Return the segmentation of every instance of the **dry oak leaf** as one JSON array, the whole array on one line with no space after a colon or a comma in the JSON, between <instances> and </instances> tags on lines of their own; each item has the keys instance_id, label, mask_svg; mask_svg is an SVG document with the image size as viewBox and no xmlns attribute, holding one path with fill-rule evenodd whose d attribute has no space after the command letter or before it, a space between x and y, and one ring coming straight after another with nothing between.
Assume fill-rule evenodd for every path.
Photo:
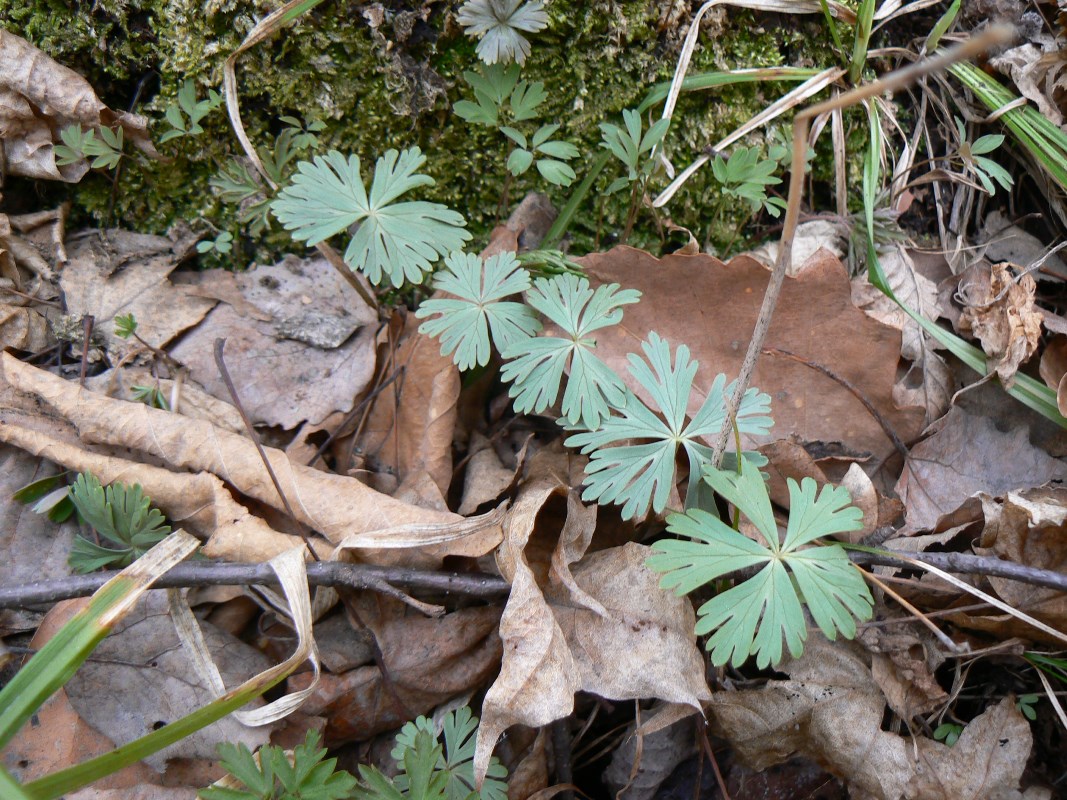
<instances>
[{"instance_id":1,"label":"dry oak leaf","mask_svg":"<svg viewBox=\"0 0 1067 800\"><path fill-rule=\"evenodd\" d=\"M128 448L140 458L164 464L171 470L212 473L240 493L281 512L285 510L252 441L203 421L190 419L141 404L110 399L81 389L72 383L21 362L7 354L0 354L0 392L7 384L19 394L29 396L48 407L54 415L73 424L84 444ZM266 447L267 456L299 523L309 526L336 545L355 535L369 537L363 556L378 563L396 563L419 558L422 565L450 554L479 556L492 550L500 540L500 529L495 514L474 522L451 513L419 508L374 491L353 477L330 474L292 462L283 452ZM397 553L386 549L396 540Z\"/></svg>"},{"instance_id":2,"label":"dry oak leaf","mask_svg":"<svg viewBox=\"0 0 1067 800\"><path fill-rule=\"evenodd\" d=\"M984 351L995 363L995 371L1005 388L1012 388L1018 368L1030 358L1036 350L1041 337L1043 314L1035 305L1036 283L1030 274L1023 274L1016 278L1007 263L991 265L988 272L982 267L971 268L960 280L959 296L965 307L959 320L959 330L978 337Z\"/></svg>"},{"instance_id":3,"label":"dry oak leaf","mask_svg":"<svg viewBox=\"0 0 1067 800\"><path fill-rule=\"evenodd\" d=\"M1001 500L984 493L979 495L985 522L979 541L972 546L975 553L1039 569L1062 573L1067 570L1067 488L1048 486L1020 491L1009 491ZM1058 630L1067 630L1067 597L1063 592L991 576L986 579L998 597L1014 608L1025 609L1026 613ZM1002 639L1015 636L1047 642L1060 643L1055 639L1007 614L981 614L972 612L954 614L949 618L956 624L993 633Z\"/></svg>"},{"instance_id":4,"label":"dry oak leaf","mask_svg":"<svg viewBox=\"0 0 1067 800\"><path fill-rule=\"evenodd\" d=\"M532 461L529 475L505 521L505 537L498 554L498 566L513 586L499 626L504 650L500 673L484 699L475 758L475 775L483 775L498 737L514 723L537 728L572 713L574 692L583 690L614 700L656 698L698 710L711 694L704 679L703 660L693 632L696 617L689 600L659 588L659 577L644 565L650 550L634 543L586 554L596 523L596 506L583 506L572 486L571 473L580 460L562 466L556 455L543 450ZM544 529L538 525L554 497L565 500L566 516L562 528ZM533 540L554 537L559 537L548 565L528 560L537 550L526 550Z\"/></svg>"},{"instance_id":5,"label":"dry oak leaf","mask_svg":"<svg viewBox=\"0 0 1067 800\"><path fill-rule=\"evenodd\" d=\"M115 335L115 316L133 314L137 322L137 334L154 347L163 347L185 330L199 323L215 304L214 300L194 296L170 282L169 276L177 267L191 240L174 242L167 238L118 230L103 232L88 230L74 235L68 243L69 260L61 274L60 283L68 313L73 316L91 315L95 318L94 331L103 335L108 349L119 357L135 345Z\"/></svg>"},{"instance_id":6,"label":"dry oak leaf","mask_svg":"<svg viewBox=\"0 0 1067 800\"><path fill-rule=\"evenodd\" d=\"M1057 408L1061 414L1067 416L1067 336L1058 333L1046 345L1040 359L1039 373L1046 385L1056 391Z\"/></svg>"},{"instance_id":7,"label":"dry oak leaf","mask_svg":"<svg viewBox=\"0 0 1067 800\"><path fill-rule=\"evenodd\" d=\"M911 448L896 487L897 494L904 503L907 526L912 530L932 530L942 516L953 512L969 498L981 492L996 496L1014 490L1042 485L1050 481L1067 479L1067 463L1050 455L1031 442L1028 428L1017 419L995 419L986 414L975 414L960 406L956 406L927 430L927 438Z\"/></svg>"},{"instance_id":8,"label":"dry oak leaf","mask_svg":"<svg viewBox=\"0 0 1067 800\"><path fill-rule=\"evenodd\" d=\"M440 342L418 332L419 320L410 314L405 320L398 347L392 356L390 368L404 371L394 385L381 392L374 401L360 442L363 452L376 455L378 466L392 469L401 483L423 471L430 476L442 496L447 496L452 478L452 442L458 416L457 405L461 387L460 374L452 359L441 355Z\"/></svg>"},{"instance_id":9,"label":"dry oak leaf","mask_svg":"<svg viewBox=\"0 0 1067 800\"><path fill-rule=\"evenodd\" d=\"M644 292L642 302L627 308L622 324L598 332L597 354L640 395L642 391L627 370L627 354L639 351L639 343L653 329L674 345L686 343L700 366L688 409L692 414L707 397L703 392L721 371L731 381L739 372L769 278L769 272L751 257L739 256L727 264L707 255L657 257L629 247L619 247L579 259L593 283L615 283ZM902 338L899 331L874 321L853 305L847 272L838 259L823 249L810 258L801 277L784 282L765 347L784 350L835 373L867 398L904 442L919 433L925 415L920 407L898 408L892 398ZM815 368L786 357L763 354L757 364L751 384L771 396L775 424L771 434L746 443L758 445L794 434L801 443L840 442L848 456L883 458L895 449L882 427L847 388Z\"/></svg>"},{"instance_id":10,"label":"dry oak leaf","mask_svg":"<svg viewBox=\"0 0 1067 800\"><path fill-rule=\"evenodd\" d=\"M293 429L305 420L316 425L335 411L348 412L369 384L375 369L374 339L377 314L323 257L303 260L290 256L275 265L258 267L233 277L241 301L220 303L172 349L171 356L189 367L191 376L216 398L231 401L213 356L215 339L225 338L225 363L244 406L253 422ZM197 293L200 280L215 289L226 281L207 272L194 277L187 291Z\"/></svg>"},{"instance_id":11,"label":"dry oak leaf","mask_svg":"<svg viewBox=\"0 0 1067 800\"><path fill-rule=\"evenodd\" d=\"M98 99L89 83L76 72L59 64L19 36L0 27L0 152L6 173L30 178L78 182L90 168L85 161L65 166L57 166L53 147L59 140L59 132L70 125L79 125L84 129L121 126L126 139L150 156L157 156L147 131L147 120L143 117L123 112L114 112Z\"/></svg>"},{"instance_id":12,"label":"dry oak leaf","mask_svg":"<svg viewBox=\"0 0 1067 800\"><path fill-rule=\"evenodd\" d=\"M785 761L797 753L814 759L832 772L849 780L852 793L884 800L959 800L963 798L1048 798L1046 790L1033 789L1021 794L1018 788L1033 743L1029 724L1016 708L1014 698L1007 697L970 722L953 748L928 738L904 736L881 730L886 702L858 646L843 642L831 643L818 633L810 638L802 657L779 666L791 679L770 681L761 688L715 693L707 709L717 733L730 741L741 761L757 771Z\"/></svg>"}]
</instances>

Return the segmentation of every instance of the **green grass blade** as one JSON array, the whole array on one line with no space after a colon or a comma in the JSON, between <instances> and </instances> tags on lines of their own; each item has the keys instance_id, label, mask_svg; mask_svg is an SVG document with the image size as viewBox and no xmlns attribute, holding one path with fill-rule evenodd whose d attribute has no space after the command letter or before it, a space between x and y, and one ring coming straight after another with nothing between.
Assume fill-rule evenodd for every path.
<instances>
[{"instance_id":1,"label":"green grass blade","mask_svg":"<svg viewBox=\"0 0 1067 800\"><path fill-rule=\"evenodd\" d=\"M999 118L1019 142L1063 189L1067 189L1067 134L1030 105L1005 111ZM973 64L961 63L950 66L950 72L974 93L977 98L992 111L1019 99L1016 95Z\"/></svg>"},{"instance_id":2,"label":"green grass blade","mask_svg":"<svg viewBox=\"0 0 1067 800\"><path fill-rule=\"evenodd\" d=\"M546 235L541 245L543 249L551 249L557 246L564 236L572 223L578 208L588 195L593 184L599 174L605 167L612 155L606 150L601 150L595 159L578 187L573 191Z\"/></svg>"},{"instance_id":3,"label":"green grass blade","mask_svg":"<svg viewBox=\"0 0 1067 800\"><path fill-rule=\"evenodd\" d=\"M269 679L254 685L242 687L182 718L136 740L98 757L46 776L26 785L24 790L32 800L53 800L128 766L184 738L231 713L284 680L288 672L274 672Z\"/></svg>"},{"instance_id":4,"label":"green grass blade","mask_svg":"<svg viewBox=\"0 0 1067 800\"><path fill-rule=\"evenodd\" d=\"M867 52L871 34L875 9L875 0L863 0L857 14L856 30L852 57L849 67L849 82L854 85L858 83L866 62Z\"/></svg>"},{"instance_id":5,"label":"green grass blade","mask_svg":"<svg viewBox=\"0 0 1067 800\"><path fill-rule=\"evenodd\" d=\"M8 800L33 800L33 796L26 792L14 778L0 764L0 796Z\"/></svg>"},{"instance_id":6,"label":"green grass blade","mask_svg":"<svg viewBox=\"0 0 1067 800\"><path fill-rule=\"evenodd\" d=\"M712 72L692 74L682 81L682 92L699 91L719 86L774 80L804 81L820 73L819 69L783 66ZM671 81L665 81L654 85L637 108L638 113L643 113L666 99L669 92Z\"/></svg>"},{"instance_id":7,"label":"green grass blade","mask_svg":"<svg viewBox=\"0 0 1067 800\"><path fill-rule=\"evenodd\" d=\"M79 612L49 640L0 692L0 748L6 745L20 728L48 697L65 684L98 644L133 606L137 600L158 577L196 550L200 542L184 532L177 532L162 542L98 590L83 610Z\"/></svg>"}]
</instances>

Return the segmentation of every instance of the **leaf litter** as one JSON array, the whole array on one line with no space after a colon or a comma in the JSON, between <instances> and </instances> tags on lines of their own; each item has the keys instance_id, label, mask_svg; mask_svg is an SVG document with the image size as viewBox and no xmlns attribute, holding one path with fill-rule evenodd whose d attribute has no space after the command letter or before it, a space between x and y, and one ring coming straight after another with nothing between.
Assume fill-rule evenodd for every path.
<instances>
[{"instance_id":1,"label":"leaf litter","mask_svg":"<svg viewBox=\"0 0 1067 800\"><path fill-rule=\"evenodd\" d=\"M753 681L719 673L710 688L692 600L663 591L644 537L688 496L683 484L704 466L699 458L670 470L664 497L640 526L582 501L592 482L585 457L563 449L536 419L549 414L597 424L606 413L602 396L630 392L647 404L647 384L623 367L656 329L670 347L692 346L696 391L677 416L696 415L718 372L735 375L769 275L755 258L651 254L624 247L583 257L591 295L623 288L624 322L566 332L574 347L551 328L512 353L572 377L555 398L518 395L534 436L509 437L500 399L463 389L459 370L411 314L380 318L322 259L288 259L239 274L185 271L194 236L151 237L122 231L82 232L38 251L25 249L5 216L0 227L0 277L19 290L58 273L74 353L82 346L80 319L96 319L85 357L120 365L85 381L85 388L6 354L0 357L0 450L12 484L59 466L141 486L168 518L205 540L207 556L259 562L309 540L318 556L405 568L495 572L510 585L505 604L431 603L370 593L320 592L316 633L332 647L321 680L292 726L323 726L331 745L361 741L484 693L474 766L484 774L497 739L508 733L515 797L544 796L560 754L548 734L610 701L657 701L651 717L619 748L613 787L629 797L652 797L705 718L746 768L765 769L801 753L847 779L856 797L1045 797L1042 788L1020 789L1034 738L1008 689L971 714L952 748L931 736L932 720L953 705L943 675L958 653L900 611L888 592L875 591L874 620L853 644L826 641L812 626L804 655ZM886 545L915 554L946 549L1056 572L1064 571L1063 440L972 400L991 386L952 396L963 381L911 320L844 269L839 230L823 225L798 249L753 383L770 396L775 427L745 429L745 445L766 455L772 501L789 506L786 478L842 483L858 510L842 538L859 542L889 535ZM1062 396L1065 379L1057 316L1040 307L1041 287L1003 263L971 264L956 277L901 245L883 255L893 290L927 320L943 318L976 337L1005 385L1041 351L1040 376ZM0 89L49 124L47 132L14 117L26 157L7 162L14 173L77 180L85 165L57 166L51 136L66 123L120 125L138 146L150 147L140 119L109 111L78 81L50 107L35 84L11 72ZM969 606L958 588L894 568L875 569L904 598L939 615L962 652L990 644L1012 654L1044 641L1040 632L1011 616ZM80 761L99 732L160 721L148 707L120 720L85 711L115 677L98 666L41 712L57 765ZM23 581L30 562L44 577L66 574L63 545L74 525L46 535L39 518L12 504L3 584ZM186 667L156 664L169 628L148 611L109 641L152 697L166 696ZM0 312L0 345L26 353L51 345L64 320L5 296ZM1062 591L981 575L973 583L1055 627L1065 627ZM1052 114L1062 89L1061 73L1048 58L1036 74L1020 49L993 63ZM211 345L220 337L241 403L272 446L265 448L292 513L269 479L215 366ZM359 164L335 155L304 171L302 178L364 188ZM287 219L309 241L376 210L373 190L340 219ZM0 31L0 56L62 78L71 76L13 35ZM166 796L143 765L89 796ZM527 294L559 325L586 301L577 279L569 295ZM140 337L183 365L177 372L114 333L114 317L134 313ZM516 308L484 313L489 285L479 303L489 328L534 329ZM419 151L386 156L377 169L411 183ZM503 264L527 233L509 221L489 246ZM178 402L171 413L135 402L131 387L150 384ZM164 753L153 764L193 786L197 769ZM264 655L219 631L222 654L262 662ZM495 368L483 341L460 341L465 363ZM27 630L41 622L33 613L0 612L3 631ZM262 650L283 657L290 630L274 622ZM369 229L354 238L349 261L370 254L372 271L389 271L366 244ZM247 596L220 593L241 621L260 614ZM256 732L255 742L303 733L276 724ZM471 279L482 266L472 255L453 277ZM210 758L210 748L189 740L187 758ZM311 685L306 671L289 678L290 691ZM410 255L403 269L419 275L428 265ZM755 529L746 524L732 534L754 545ZM960 300L963 308L945 303L949 277ZM80 99L89 113L72 116L68 106ZM775 523L767 512L761 531L766 542ZM656 756L657 731L672 752ZM457 242L467 234L442 217Z\"/></svg>"}]
</instances>

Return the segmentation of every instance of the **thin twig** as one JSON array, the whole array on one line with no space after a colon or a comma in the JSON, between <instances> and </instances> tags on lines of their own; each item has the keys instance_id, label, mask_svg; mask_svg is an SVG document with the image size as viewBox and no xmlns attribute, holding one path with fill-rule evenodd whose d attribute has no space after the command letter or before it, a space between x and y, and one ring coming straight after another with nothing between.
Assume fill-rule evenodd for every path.
<instances>
[{"instance_id":1,"label":"thin twig","mask_svg":"<svg viewBox=\"0 0 1067 800\"><path fill-rule=\"evenodd\" d=\"M90 314L85 314L82 319L83 344L79 372L79 387L84 388L86 378L90 344L95 322L95 317Z\"/></svg>"},{"instance_id":2,"label":"thin twig","mask_svg":"<svg viewBox=\"0 0 1067 800\"><path fill-rule=\"evenodd\" d=\"M406 589L458 595L486 600L502 599L508 595L511 586L502 578L485 574L469 574L438 572L331 561L307 564L308 585L342 587L361 590L377 590L385 583ZM267 563L198 562L178 564L152 584L155 589L224 585L278 585L278 577ZM0 608L21 608L90 595L119 572L106 571L83 575L75 575L56 579L36 581L25 585L0 587Z\"/></svg>"},{"instance_id":3,"label":"thin twig","mask_svg":"<svg viewBox=\"0 0 1067 800\"><path fill-rule=\"evenodd\" d=\"M714 443L712 465L719 467L742 399L749 386L754 368L763 346L792 256L792 245L798 222L804 185L805 169L804 159L811 120L821 114L839 108L849 107L866 99L902 89L924 75L941 70L959 61L968 59L1010 38L1012 30L1009 26L993 25L966 42L944 53L903 68L881 79L805 109L796 116L793 127L792 158L788 200L780 248L753 331L752 337L729 403L722 427Z\"/></svg>"},{"instance_id":4,"label":"thin twig","mask_svg":"<svg viewBox=\"0 0 1067 800\"><path fill-rule=\"evenodd\" d=\"M851 551L848 555L855 564L913 568L915 560L943 570L956 573L1000 577L1031 585L1067 592L1067 574L1060 572L1032 567L1000 559L964 553L937 553L933 552L901 553L897 558L890 548L885 548L884 555Z\"/></svg>"},{"instance_id":5,"label":"thin twig","mask_svg":"<svg viewBox=\"0 0 1067 800\"><path fill-rule=\"evenodd\" d=\"M248 434L254 444L261 459L288 515L294 521L298 519L285 494L282 489L279 481L245 410L224 361L223 354L226 338L216 338L214 345L214 357L217 367L230 395L235 407L239 412ZM301 525L299 533L312 557L316 562L320 559Z\"/></svg>"}]
</instances>

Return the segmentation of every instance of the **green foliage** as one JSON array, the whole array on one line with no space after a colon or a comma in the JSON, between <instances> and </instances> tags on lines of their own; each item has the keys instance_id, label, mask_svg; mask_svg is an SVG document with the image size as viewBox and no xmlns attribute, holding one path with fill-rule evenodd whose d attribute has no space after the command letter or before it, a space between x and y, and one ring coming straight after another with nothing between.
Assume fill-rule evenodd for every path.
<instances>
[{"instance_id":1,"label":"green foliage","mask_svg":"<svg viewBox=\"0 0 1067 800\"><path fill-rule=\"evenodd\" d=\"M196 248L198 253L203 254L214 252L221 254L227 254L231 252L233 247L233 235L227 231L222 231L213 239L198 242Z\"/></svg>"},{"instance_id":2,"label":"green foliage","mask_svg":"<svg viewBox=\"0 0 1067 800\"><path fill-rule=\"evenodd\" d=\"M475 752L478 718L473 716L468 706L447 713L443 721L444 746L435 768L448 776L444 795L449 800L507 800L506 770L495 757L491 759L485 780L479 792L475 786L473 760ZM418 733L423 732L436 739L432 721L421 715L415 721L406 723L396 738L397 743L391 754L401 768L404 764L404 756L411 749L417 748ZM401 791L406 791L408 783L407 775L403 773L393 781Z\"/></svg>"},{"instance_id":3,"label":"green foliage","mask_svg":"<svg viewBox=\"0 0 1067 800\"><path fill-rule=\"evenodd\" d=\"M673 366L669 344L653 331L642 345L647 361L631 353L629 372L651 397L656 410L651 409L631 391L625 389L622 402L613 403L618 413L608 417L598 429L571 435L565 443L591 455L583 500L622 504L623 519L642 518L650 508L657 513L663 511L675 481L676 457L679 446L685 451L689 466L689 486L686 503L693 506L698 500L700 475L704 466L710 463L713 451L698 438L718 435L725 418L727 398L735 385L725 386L725 375L717 376L700 408L687 425L686 414L699 362L690 360L688 346L679 345ZM768 417L770 397L751 388L744 394L737 418L737 427L743 433L762 434L768 431L773 421Z\"/></svg>"},{"instance_id":4,"label":"green foliage","mask_svg":"<svg viewBox=\"0 0 1067 800\"><path fill-rule=\"evenodd\" d=\"M122 128L118 127L113 130L105 126L98 128L99 135L93 129L83 130L78 124L73 124L61 130L60 135L63 145L55 145L54 152L57 165L64 166L91 159L90 167L112 169L121 161L124 144L124 136Z\"/></svg>"},{"instance_id":5,"label":"green foliage","mask_svg":"<svg viewBox=\"0 0 1067 800\"><path fill-rule=\"evenodd\" d=\"M792 657L800 657L807 634L804 605L826 637L834 640L839 632L849 639L856 635L855 618L869 619L874 603L859 571L852 565L843 549L837 544L805 547L817 538L862 528L861 512L851 505L847 490L826 485L818 495L815 481L806 477L799 486L789 478L790 511L784 541L779 535L765 482L757 470L745 465L740 474L705 468L704 480L746 516L763 538L763 543L749 538L700 508L668 516L668 530L693 541L665 540L652 546L656 553L647 560L650 568L666 573L660 584L683 594L740 569L762 567L756 575L713 597L698 609L697 635L713 633L707 643L713 664L739 666L754 654L758 668L781 663L783 638Z\"/></svg>"},{"instance_id":6,"label":"green foliage","mask_svg":"<svg viewBox=\"0 0 1067 800\"><path fill-rule=\"evenodd\" d=\"M990 195L995 194L994 180L1006 191L1010 191L1013 184L1013 178L1002 166L986 155L994 151L1003 143L1005 136L1001 134L990 134L982 136L973 142L968 142L964 123L962 119L956 118L955 122L960 143L957 155L967 170L975 176Z\"/></svg>"},{"instance_id":7,"label":"green foliage","mask_svg":"<svg viewBox=\"0 0 1067 800\"><path fill-rule=\"evenodd\" d=\"M560 124L543 124L529 136L515 126L519 123L535 120L538 106L545 100L546 94L543 82L519 81L519 67L513 64L506 67L499 64L481 65L479 72L465 71L464 78L474 91L475 101L459 100L452 106L456 114L471 123L495 127L515 145L507 157L506 167L513 176L523 175L534 164L543 178L554 185L569 186L575 179L575 172L565 162L579 155L580 150L571 143L550 138L559 130Z\"/></svg>"},{"instance_id":8,"label":"green foliage","mask_svg":"<svg viewBox=\"0 0 1067 800\"><path fill-rule=\"evenodd\" d=\"M1034 707L1041 697L1037 694L1027 694L1017 697L1016 707L1024 717L1031 721L1035 721L1037 717L1037 713Z\"/></svg>"},{"instance_id":9,"label":"green foliage","mask_svg":"<svg viewBox=\"0 0 1067 800\"><path fill-rule=\"evenodd\" d=\"M249 226L249 233L253 236L259 236L271 227L270 217L273 194L258 173L254 171L246 159L232 158L208 183L218 191L222 201L239 206L238 220L241 224ZM281 120L287 125L277 136L270 151L260 155L264 172L275 187L287 183L293 175L296 159L303 153L317 145L319 140L317 134L325 128L325 124L315 119L305 125L292 116L282 116ZM216 247L215 251L221 253L230 252Z\"/></svg>"},{"instance_id":10,"label":"green foliage","mask_svg":"<svg viewBox=\"0 0 1067 800\"><path fill-rule=\"evenodd\" d=\"M952 747L958 740L963 731L964 726L952 723L942 723L935 729L933 734L935 739L939 741L943 741L947 746Z\"/></svg>"},{"instance_id":11,"label":"green foliage","mask_svg":"<svg viewBox=\"0 0 1067 800\"><path fill-rule=\"evenodd\" d=\"M220 107L225 100L216 90L210 90L206 100L198 100L196 96L196 88L193 80L186 80L178 92L176 101L169 104L165 110L165 118L171 127L161 135L159 142L164 143L173 139L185 136L198 135L205 131L199 123L210 112Z\"/></svg>"},{"instance_id":12,"label":"green foliage","mask_svg":"<svg viewBox=\"0 0 1067 800\"><path fill-rule=\"evenodd\" d=\"M457 299L448 298L424 300L416 312L418 318L439 315L420 326L420 332L441 339L443 355L453 354L453 360L462 371L489 364L491 331L493 346L500 352L536 333L542 327L532 310L523 303L501 300L530 288L530 277L513 253L501 253L488 258L484 265L477 255L455 252L446 257L445 269L436 275L434 285L436 289L455 295Z\"/></svg>"},{"instance_id":13,"label":"green foliage","mask_svg":"<svg viewBox=\"0 0 1067 800\"><path fill-rule=\"evenodd\" d=\"M611 152L623 165L627 171L626 176L618 178L609 185L605 193L609 195L638 180L646 180L650 177L655 166L654 160L650 157L654 149L663 139L667 132L670 123L669 119L660 119L655 123L642 135L642 121L640 112L635 109L626 109L622 111L625 129L611 123L601 123L600 128L603 138L601 146Z\"/></svg>"},{"instance_id":14,"label":"green foliage","mask_svg":"<svg viewBox=\"0 0 1067 800\"><path fill-rule=\"evenodd\" d=\"M46 514L51 521L59 524L64 522L72 516L75 509L70 499L69 488L67 484L67 471L33 481L13 493L12 499L24 504L33 503L33 511L38 514Z\"/></svg>"},{"instance_id":15,"label":"green foliage","mask_svg":"<svg viewBox=\"0 0 1067 800\"><path fill-rule=\"evenodd\" d=\"M521 0L467 0L459 10L457 20L469 37L482 37L476 49L478 57L487 64L506 63L514 60L520 65L524 63L530 51L530 43L519 31L536 33L548 25L548 16L540 0L525 2Z\"/></svg>"},{"instance_id":16,"label":"green foliage","mask_svg":"<svg viewBox=\"0 0 1067 800\"><path fill-rule=\"evenodd\" d=\"M744 201L752 213L756 213L762 208L776 218L786 206L785 200L775 197L767 197L767 186L781 184L781 179L772 175L778 169L778 163L771 159L761 159L758 148L739 147L732 152L727 161L717 154L712 164L713 174L716 180L721 184L723 193Z\"/></svg>"},{"instance_id":17,"label":"green foliage","mask_svg":"<svg viewBox=\"0 0 1067 800\"><path fill-rule=\"evenodd\" d=\"M258 750L258 761L244 744L237 745L222 743L218 747L221 764L230 774L244 785L243 789L212 787L199 790L201 800L341 800L352 796L357 780L345 770L336 771L337 758L323 759L328 751L319 748L319 734L309 730L304 743L294 749L291 763L282 747L266 746Z\"/></svg>"},{"instance_id":18,"label":"green foliage","mask_svg":"<svg viewBox=\"0 0 1067 800\"><path fill-rule=\"evenodd\" d=\"M543 125L535 132L530 140L520 131L509 126L504 126L499 129L518 146L510 152L507 162L507 167L511 174L517 176L527 171L534 164L543 178L554 185L567 186L573 182L576 176L574 170L564 162L579 155L578 149L571 143L549 138L560 128L558 124ZM537 158L537 154L543 154L545 158Z\"/></svg>"},{"instance_id":19,"label":"green foliage","mask_svg":"<svg viewBox=\"0 0 1067 800\"><path fill-rule=\"evenodd\" d=\"M442 749L431 732L419 729L409 747L405 746L399 760L400 775L395 780L391 780L374 767L360 765L359 770L362 783L357 786L354 796L358 800L402 800L407 797L413 800L447 800L446 789L450 775L436 769L442 757ZM404 789L398 785L402 780Z\"/></svg>"},{"instance_id":20,"label":"green foliage","mask_svg":"<svg viewBox=\"0 0 1067 800\"><path fill-rule=\"evenodd\" d=\"M158 384L154 386L146 386L134 385L131 389L131 396L134 401L141 402L151 407L163 410L169 410L169 405Z\"/></svg>"},{"instance_id":21,"label":"green foliage","mask_svg":"<svg viewBox=\"0 0 1067 800\"><path fill-rule=\"evenodd\" d=\"M114 331L116 335L123 339L127 339L131 336L135 335L138 325L136 317L131 313L123 315L117 315L114 319Z\"/></svg>"},{"instance_id":22,"label":"green foliage","mask_svg":"<svg viewBox=\"0 0 1067 800\"><path fill-rule=\"evenodd\" d=\"M271 204L273 212L295 239L316 244L356 223L360 223L345 252L344 259L353 270L361 270L375 286L387 278L398 288L405 280L420 283L437 258L461 247L470 238L462 215L436 203L421 201L395 202L400 196L414 188L432 185L433 179L415 172L426 161L418 147L399 152L391 150L377 160L373 182L368 195L361 175L359 158L332 151L309 162L301 162L292 181Z\"/></svg>"},{"instance_id":23,"label":"green foliage","mask_svg":"<svg viewBox=\"0 0 1067 800\"><path fill-rule=\"evenodd\" d=\"M88 473L80 473L70 490L70 497L81 518L115 547L103 547L79 535L74 541L68 563L78 572L87 573L106 566L125 567L164 538L171 530L158 510L151 507L149 499L143 495L140 485L130 487L115 482L104 489L96 477Z\"/></svg>"},{"instance_id":24,"label":"green foliage","mask_svg":"<svg viewBox=\"0 0 1067 800\"><path fill-rule=\"evenodd\" d=\"M501 354L510 361L502 369L502 380L513 383L508 392L515 400L515 409L521 413L540 412L556 401L564 372L569 368L569 376L562 402L562 414L570 424L596 429L609 412L608 406L623 402L624 388L619 377L595 355L596 339L591 336L595 331L618 324L624 315L621 306L639 301L640 293L634 290L620 290L618 284L603 285L593 291L587 279L571 274L562 274L550 279L538 279L527 296L527 302L562 329L563 337L550 336L522 339L509 347Z\"/></svg>"}]
</instances>

